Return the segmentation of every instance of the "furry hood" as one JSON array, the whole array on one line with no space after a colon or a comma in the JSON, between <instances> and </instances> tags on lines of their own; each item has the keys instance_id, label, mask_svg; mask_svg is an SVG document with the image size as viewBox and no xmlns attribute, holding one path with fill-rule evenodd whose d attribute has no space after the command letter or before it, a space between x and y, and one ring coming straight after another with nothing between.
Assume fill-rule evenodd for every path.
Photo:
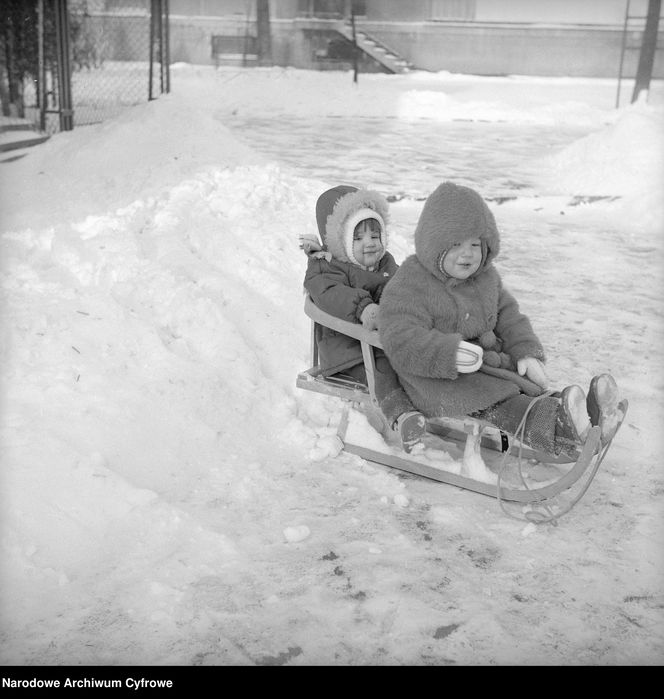
<instances>
[{"instance_id":1,"label":"furry hood","mask_svg":"<svg viewBox=\"0 0 664 699\"><path fill-rule=\"evenodd\" d=\"M358 265L352 253L354 228L359 222L368 218L374 218L379 222L381 229L381 241L384 253L387 249L388 239L386 227L389 219L387 200L378 192L345 185L341 185L325 191L318 199L316 205L316 217L320 236L332 257L337 260Z\"/></svg>"},{"instance_id":2,"label":"furry hood","mask_svg":"<svg viewBox=\"0 0 664 699\"><path fill-rule=\"evenodd\" d=\"M472 189L444 181L427 199L420 216L414 235L415 253L421 264L435 276L444 281L450 278L442 271L442 259L449 248L454 244L476 237L481 239L485 252L483 261L475 275L480 274L498 254L500 243L498 231L494 217L482 197Z\"/></svg>"}]
</instances>

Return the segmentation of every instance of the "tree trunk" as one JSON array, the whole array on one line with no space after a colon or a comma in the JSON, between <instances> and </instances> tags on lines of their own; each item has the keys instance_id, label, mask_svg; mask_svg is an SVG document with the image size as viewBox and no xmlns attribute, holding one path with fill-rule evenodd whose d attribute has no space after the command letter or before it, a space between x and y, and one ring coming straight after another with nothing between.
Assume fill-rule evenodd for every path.
<instances>
[{"instance_id":1,"label":"tree trunk","mask_svg":"<svg viewBox=\"0 0 664 699\"><path fill-rule=\"evenodd\" d=\"M270 27L269 0L256 0L257 44L258 64L263 66L272 64L271 40Z\"/></svg>"},{"instance_id":2,"label":"tree trunk","mask_svg":"<svg viewBox=\"0 0 664 699\"><path fill-rule=\"evenodd\" d=\"M20 77L16 68L15 35L15 27L16 29L15 17L8 13L6 18L5 31L5 53L7 77L7 91L3 100L3 115L13 117L24 117L24 106L22 100L22 86Z\"/></svg>"}]
</instances>

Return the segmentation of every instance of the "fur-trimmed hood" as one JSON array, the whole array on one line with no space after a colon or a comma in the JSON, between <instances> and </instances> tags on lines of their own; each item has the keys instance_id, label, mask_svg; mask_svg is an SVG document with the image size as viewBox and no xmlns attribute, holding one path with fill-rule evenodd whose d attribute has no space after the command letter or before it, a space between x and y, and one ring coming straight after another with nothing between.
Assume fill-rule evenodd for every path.
<instances>
[{"instance_id":1,"label":"fur-trimmed hood","mask_svg":"<svg viewBox=\"0 0 664 699\"><path fill-rule=\"evenodd\" d=\"M444 181L427 199L420 216L414 235L415 253L421 264L435 276L445 282L449 278L442 269L442 261L445 254L453 245L478 236L486 248L483 262L474 276L481 273L498 254L500 245L499 234L494 217L483 198L475 191L470 188Z\"/></svg>"},{"instance_id":2,"label":"fur-trimmed hood","mask_svg":"<svg viewBox=\"0 0 664 699\"><path fill-rule=\"evenodd\" d=\"M321 194L316 203L316 217L320 236L328 251L335 260L359 265L352 252L354 228L359 222L368 218L374 218L379 222L381 229L381 242L385 253L388 244L387 225L389 218L389 207L386 199L376 191L344 185L339 185Z\"/></svg>"}]
</instances>

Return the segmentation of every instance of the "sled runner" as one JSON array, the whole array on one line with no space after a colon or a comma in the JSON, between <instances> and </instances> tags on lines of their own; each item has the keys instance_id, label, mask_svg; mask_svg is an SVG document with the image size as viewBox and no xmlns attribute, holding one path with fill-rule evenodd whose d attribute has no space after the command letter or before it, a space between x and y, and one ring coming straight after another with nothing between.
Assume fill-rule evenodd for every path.
<instances>
[{"instance_id":1,"label":"sled runner","mask_svg":"<svg viewBox=\"0 0 664 699\"><path fill-rule=\"evenodd\" d=\"M427 418L426 433L421 442L410 454L403 450L397 436L389 427L378 406L374 390L375 363L373 349L383 348L377 331L367 331L362 325L348 322L330 315L319 309L307 294L303 310L312 321L311 345L312 367L297 376L296 387L340 398L345 404L337 433L345 451L359 456L364 459L420 476L497 498L505 511L505 502L523 506L526 519L532 521L552 521L571 509L587 490L611 444L600 444L600 426L592 427L584 445L573 457L543 453L521 443L516 436L507 434L488 424L472 418ZM318 363L317 325L326 326L360 341L367 377L367 385L338 377L325 377ZM524 393L535 397L543 392L539 387L515 372L483 366L481 370L517 382ZM576 485L581 486L580 491L562 511L555 513L549 507L555 498ZM366 421L383 437L362 445L362 435L366 433ZM627 409L627 401L620 404L624 415Z\"/></svg>"}]
</instances>

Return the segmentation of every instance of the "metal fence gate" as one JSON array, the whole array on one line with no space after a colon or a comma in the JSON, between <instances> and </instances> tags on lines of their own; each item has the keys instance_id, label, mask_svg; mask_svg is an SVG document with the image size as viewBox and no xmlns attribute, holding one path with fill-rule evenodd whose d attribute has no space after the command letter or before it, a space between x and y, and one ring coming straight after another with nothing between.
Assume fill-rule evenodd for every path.
<instances>
[{"instance_id":1,"label":"metal fence gate","mask_svg":"<svg viewBox=\"0 0 664 699\"><path fill-rule=\"evenodd\" d=\"M38 130L49 133L103 121L118 114L126 107L144 102L170 91L169 64L169 15L168 0L3 0L0 15L0 97L3 125L29 122Z\"/></svg>"}]
</instances>

